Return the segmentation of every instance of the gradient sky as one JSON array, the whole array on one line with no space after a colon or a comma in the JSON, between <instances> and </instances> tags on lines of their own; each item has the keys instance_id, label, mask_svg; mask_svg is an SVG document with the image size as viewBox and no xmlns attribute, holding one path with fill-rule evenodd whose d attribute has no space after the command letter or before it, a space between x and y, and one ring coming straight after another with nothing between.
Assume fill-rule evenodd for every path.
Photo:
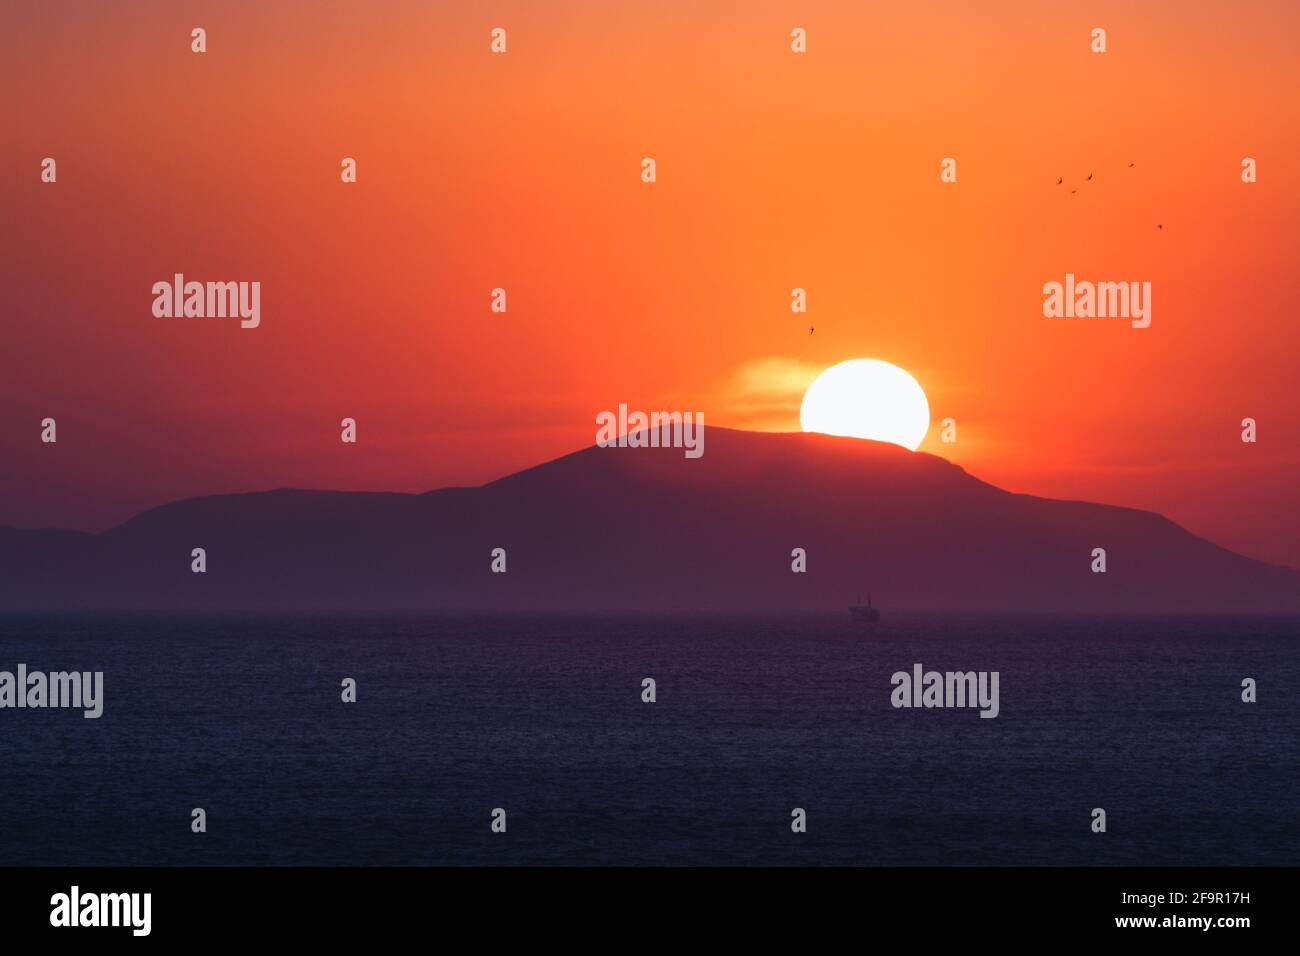
<instances>
[{"instance_id":1,"label":"gradient sky","mask_svg":"<svg viewBox=\"0 0 1300 956\"><path fill-rule=\"evenodd\" d=\"M934 419L956 418L959 442L945 446L935 426L922 446L1007 489L1151 508L1239 552L1300 567L1297 253L1300 4L1186 3L574 2L7 2L0 12L4 345L0 366L0 524L103 529L166 499L286 486L410 491L481 482L593 442L596 412L618 407L704 411L708 424L794 430L802 389L821 368L852 357L882 358L910 370L927 390ZM1082 279L1151 281L1153 325L1043 318L1041 286L1070 270ZM262 327L244 331L232 320L153 318L151 284L178 271L195 280L261 280ZM509 53L489 54L491 27L509 30ZM792 287L808 289L809 316L789 312ZM58 446L39 443L39 421L58 419ZM357 446L338 441L343 416L359 420ZM508 315L488 311L492 287L508 289ZM792 27L808 29L808 54L788 52ZM358 159L359 183L339 182L341 157ZM958 184L939 183L942 157L958 159ZM42 157L58 159L58 184L38 181ZM1108 29L1109 53L1089 52L1092 27ZM1240 182L1241 157L1259 161L1259 183ZM1238 440L1244 416L1259 420L1258 444ZM190 53L192 27L207 28L209 53ZM640 183L641 157L657 159L659 182Z\"/></svg>"}]
</instances>

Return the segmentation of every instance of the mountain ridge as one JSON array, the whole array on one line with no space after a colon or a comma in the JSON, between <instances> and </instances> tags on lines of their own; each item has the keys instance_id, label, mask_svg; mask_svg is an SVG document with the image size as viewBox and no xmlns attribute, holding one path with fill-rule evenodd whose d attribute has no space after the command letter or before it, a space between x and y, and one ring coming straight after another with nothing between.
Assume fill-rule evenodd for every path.
<instances>
[{"instance_id":1,"label":"mountain ridge","mask_svg":"<svg viewBox=\"0 0 1300 956\"><path fill-rule=\"evenodd\" d=\"M0 528L0 610L80 609L312 610L839 609L867 590L887 609L1034 611L1300 611L1300 572L1237 555L1152 511L1014 493L988 483L944 458L879 443L807 433L746 432L708 426L704 456L686 460L681 449L588 447L472 487L452 486L416 493L284 488L182 499L150 508L103 532ZM1093 547L1107 549L1107 573L1091 572ZM191 550L206 549L207 572L190 572ZM506 549L507 573L491 573L491 552ZM793 548L807 551L807 572L791 572Z\"/></svg>"}]
</instances>

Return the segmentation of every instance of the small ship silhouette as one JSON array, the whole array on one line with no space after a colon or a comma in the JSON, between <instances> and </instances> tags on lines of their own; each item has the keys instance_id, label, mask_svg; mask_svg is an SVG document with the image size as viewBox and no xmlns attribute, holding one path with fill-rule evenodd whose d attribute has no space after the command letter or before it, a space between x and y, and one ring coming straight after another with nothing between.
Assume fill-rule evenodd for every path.
<instances>
[{"instance_id":1,"label":"small ship silhouette","mask_svg":"<svg viewBox=\"0 0 1300 956\"><path fill-rule=\"evenodd\" d=\"M868 597L867 602L864 606L859 595L857 604L849 606L848 610L853 620L860 623L877 623L880 619L880 612L872 606L870 595Z\"/></svg>"}]
</instances>

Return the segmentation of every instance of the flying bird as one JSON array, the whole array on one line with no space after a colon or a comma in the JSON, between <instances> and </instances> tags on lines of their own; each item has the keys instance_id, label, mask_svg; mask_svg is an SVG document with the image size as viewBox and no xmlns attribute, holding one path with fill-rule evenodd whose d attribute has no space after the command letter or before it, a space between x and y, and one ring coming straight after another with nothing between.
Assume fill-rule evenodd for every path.
<instances>
[{"instance_id":1,"label":"flying bird","mask_svg":"<svg viewBox=\"0 0 1300 956\"><path fill-rule=\"evenodd\" d=\"M1063 178L1058 177L1057 184L1058 185L1062 184L1063 182Z\"/></svg>"},{"instance_id":2,"label":"flying bird","mask_svg":"<svg viewBox=\"0 0 1300 956\"><path fill-rule=\"evenodd\" d=\"M815 329L815 328L810 326L810 335L814 333Z\"/></svg>"},{"instance_id":3,"label":"flying bird","mask_svg":"<svg viewBox=\"0 0 1300 956\"><path fill-rule=\"evenodd\" d=\"M1092 181L1093 177L1093 173L1089 173L1088 178L1087 176L1087 181Z\"/></svg>"},{"instance_id":4,"label":"flying bird","mask_svg":"<svg viewBox=\"0 0 1300 956\"><path fill-rule=\"evenodd\" d=\"M1131 162L1130 161L1128 168L1133 168L1135 165L1135 163Z\"/></svg>"},{"instance_id":5,"label":"flying bird","mask_svg":"<svg viewBox=\"0 0 1300 956\"><path fill-rule=\"evenodd\" d=\"M1157 227L1160 230L1164 229L1162 224L1158 224Z\"/></svg>"},{"instance_id":6,"label":"flying bird","mask_svg":"<svg viewBox=\"0 0 1300 956\"><path fill-rule=\"evenodd\" d=\"M1076 193L1078 191L1074 189L1072 189L1071 192L1072 195Z\"/></svg>"}]
</instances>

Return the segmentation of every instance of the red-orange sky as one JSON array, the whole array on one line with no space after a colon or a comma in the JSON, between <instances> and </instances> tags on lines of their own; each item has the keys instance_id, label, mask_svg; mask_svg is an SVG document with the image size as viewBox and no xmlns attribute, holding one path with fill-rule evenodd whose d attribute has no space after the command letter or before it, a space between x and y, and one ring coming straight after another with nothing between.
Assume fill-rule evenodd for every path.
<instances>
[{"instance_id":1,"label":"red-orange sky","mask_svg":"<svg viewBox=\"0 0 1300 956\"><path fill-rule=\"evenodd\" d=\"M704 411L709 425L797 429L800 391L818 370L848 358L879 357L910 370L927 390L935 424L922 447L1008 489L1151 508L1235 550L1300 568L1297 253L1300 4L1183 3L539 2L7 3L1 15L4 348L0 366L0 524L101 529L174 497L285 486L407 490L480 482L592 443L597 411L631 407ZM1151 281L1153 324L1043 318L1042 285L1070 271L1085 279ZM260 280L263 324L247 331L231 320L154 318L150 287L180 271L193 280ZM509 313L489 312L490 289L507 288ZM809 315L790 313L793 287L808 289ZM58 445L39 443L43 417L58 420ZM488 51L494 26L508 29L508 54ZM342 157L357 158L359 183L340 183ZM342 417L358 420L357 445L339 442ZM940 443L937 421L956 418L958 442ZM1258 420L1258 444L1240 442L1241 418ZM1089 52L1091 28L1107 29L1108 53ZM791 28L808 30L808 53L790 53ZM940 160L957 159L958 183L940 183ZM192 27L208 30L208 53L190 52ZM657 159L658 182L640 182L643 156ZM45 156L58 160L58 183L39 181ZM1245 156L1258 160L1258 183L1240 181Z\"/></svg>"}]
</instances>

